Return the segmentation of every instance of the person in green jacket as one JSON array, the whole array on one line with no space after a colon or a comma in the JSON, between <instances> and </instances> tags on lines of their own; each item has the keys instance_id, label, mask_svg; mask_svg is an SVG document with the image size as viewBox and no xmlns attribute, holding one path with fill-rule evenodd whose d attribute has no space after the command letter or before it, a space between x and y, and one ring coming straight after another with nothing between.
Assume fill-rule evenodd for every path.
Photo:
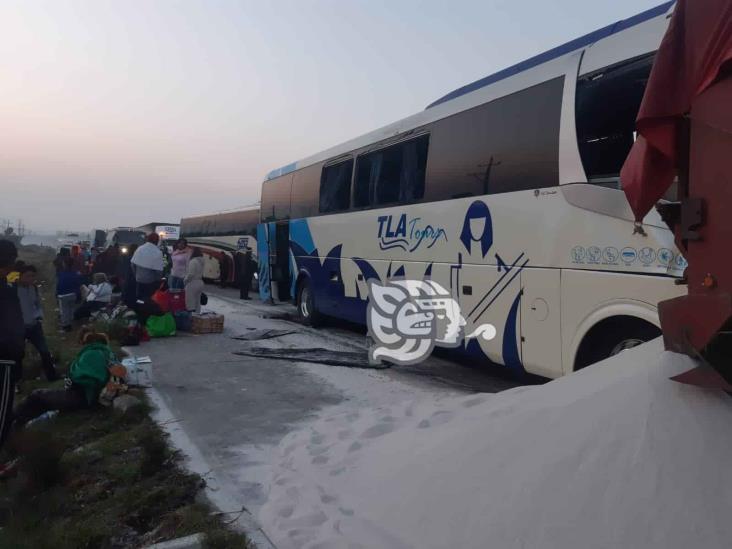
<instances>
[{"instance_id":1,"label":"person in green jacket","mask_svg":"<svg viewBox=\"0 0 732 549\"><path fill-rule=\"evenodd\" d=\"M15 428L19 427L48 411L55 410L63 412L79 410L93 407L97 402L100 393L110 379L109 368L117 363L117 358L109 347L107 335L98 333L89 333L84 336L84 346L70 366L69 373L63 389L38 389L33 391L24 401L19 404L14 412Z\"/></svg>"}]
</instances>

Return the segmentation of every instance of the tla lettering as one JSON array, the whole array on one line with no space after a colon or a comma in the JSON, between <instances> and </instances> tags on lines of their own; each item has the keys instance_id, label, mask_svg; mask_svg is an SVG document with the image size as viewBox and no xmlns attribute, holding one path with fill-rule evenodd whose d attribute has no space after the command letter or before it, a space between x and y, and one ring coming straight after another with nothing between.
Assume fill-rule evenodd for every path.
<instances>
[{"instance_id":1,"label":"tla lettering","mask_svg":"<svg viewBox=\"0 0 732 549\"><path fill-rule=\"evenodd\" d=\"M392 238L401 236L406 238L407 219L406 214L402 214L397 225L395 230L392 230L392 216L381 216L378 218L379 226L379 231L378 235L380 239L384 236L388 238ZM386 231L384 234L384 226L386 223Z\"/></svg>"},{"instance_id":2,"label":"tla lettering","mask_svg":"<svg viewBox=\"0 0 732 549\"><path fill-rule=\"evenodd\" d=\"M441 237L448 241L444 228L434 227L429 224L425 225L421 223L422 219L418 217L410 220L406 214L400 214L396 220L396 216L388 215L378 217L378 234L380 249L385 250L399 248L412 253L424 243L430 249Z\"/></svg>"}]
</instances>

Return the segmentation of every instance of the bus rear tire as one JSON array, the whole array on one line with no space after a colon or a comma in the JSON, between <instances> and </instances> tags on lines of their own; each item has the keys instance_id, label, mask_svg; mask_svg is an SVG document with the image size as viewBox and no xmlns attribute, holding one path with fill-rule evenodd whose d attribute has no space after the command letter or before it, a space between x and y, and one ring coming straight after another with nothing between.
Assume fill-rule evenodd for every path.
<instances>
[{"instance_id":1,"label":"bus rear tire","mask_svg":"<svg viewBox=\"0 0 732 549\"><path fill-rule=\"evenodd\" d=\"M637 317L625 316L607 318L593 327L584 338L579 348L575 362L575 371L618 354L624 351L661 336L661 330L654 325Z\"/></svg>"},{"instance_id":2,"label":"bus rear tire","mask_svg":"<svg viewBox=\"0 0 732 549\"><path fill-rule=\"evenodd\" d=\"M303 278L298 285L297 290L297 314L299 319L303 324L308 326L317 327L321 324L322 318L321 314L317 311L312 286L308 278Z\"/></svg>"}]
</instances>

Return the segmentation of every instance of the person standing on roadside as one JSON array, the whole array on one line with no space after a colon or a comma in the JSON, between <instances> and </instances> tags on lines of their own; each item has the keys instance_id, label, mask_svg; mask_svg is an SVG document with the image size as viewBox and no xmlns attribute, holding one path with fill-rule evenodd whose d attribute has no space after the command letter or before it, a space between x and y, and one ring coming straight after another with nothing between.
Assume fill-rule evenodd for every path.
<instances>
[{"instance_id":1,"label":"person standing on roadside","mask_svg":"<svg viewBox=\"0 0 732 549\"><path fill-rule=\"evenodd\" d=\"M167 245L163 243L159 244L163 258L163 278L168 280L172 271L172 257Z\"/></svg>"},{"instance_id":2,"label":"person standing on roadside","mask_svg":"<svg viewBox=\"0 0 732 549\"><path fill-rule=\"evenodd\" d=\"M184 289L184 278L186 275L188 264L191 258L193 249L188 246L188 242L184 237L177 241L171 257L172 265L169 281L169 289Z\"/></svg>"},{"instance_id":3,"label":"person standing on roadside","mask_svg":"<svg viewBox=\"0 0 732 549\"><path fill-rule=\"evenodd\" d=\"M85 264L87 268L87 272L92 262L92 253L90 249L89 245L85 244L83 245L82 246L82 251L84 258Z\"/></svg>"},{"instance_id":4,"label":"person standing on roadside","mask_svg":"<svg viewBox=\"0 0 732 549\"><path fill-rule=\"evenodd\" d=\"M56 369L44 335L42 324L43 314L39 292L36 283L37 269L32 265L25 265L21 270L17 288L17 292L22 311L25 330L25 338L37 349L42 361L42 368L46 377L50 381L57 379ZM22 378L22 361L18 367Z\"/></svg>"},{"instance_id":5,"label":"person standing on roadside","mask_svg":"<svg viewBox=\"0 0 732 549\"><path fill-rule=\"evenodd\" d=\"M81 298L81 287L82 281L80 275L74 271L71 265L68 263L63 266L63 270L57 273L56 292L59 308L60 323L63 331L71 331L72 327L75 305Z\"/></svg>"},{"instance_id":6,"label":"person standing on roadside","mask_svg":"<svg viewBox=\"0 0 732 549\"><path fill-rule=\"evenodd\" d=\"M220 288L225 288L228 281L229 271L229 267L228 258L226 253L222 252L218 259L219 267L219 284Z\"/></svg>"},{"instance_id":7,"label":"person standing on roadside","mask_svg":"<svg viewBox=\"0 0 732 549\"><path fill-rule=\"evenodd\" d=\"M72 266L75 271L79 273L83 276L85 273L85 259L81 249L81 246L77 244L71 247L71 258Z\"/></svg>"},{"instance_id":8,"label":"person standing on roadside","mask_svg":"<svg viewBox=\"0 0 732 549\"><path fill-rule=\"evenodd\" d=\"M109 259L109 249L102 249L104 250L99 250L97 254L94 259L91 271L91 275L101 272L106 272Z\"/></svg>"},{"instance_id":9,"label":"person standing on roadside","mask_svg":"<svg viewBox=\"0 0 732 549\"><path fill-rule=\"evenodd\" d=\"M66 266L71 264L71 260L70 249L65 247L60 249L55 258L53 262L56 272L57 273L61 272Z\"/></svg>"},{"instance_id":10,"label":"person standing on roadside","mask_svg":"<svg viewBox=\"0 0 732 549\"><path fill-rule=\"evenodd\" d=\"M132 268L135 274L136 286L136 300L148 300L159 287L163 272L163 260L162 253L158 247L159 238L158 234L153 232L147 236L147 242L138 248L132 257L131 262Z\"/></svg>"},{"instance_id":11,"label":"person standing on roadside","mask_svg":"<svg viewBox=\"0 0 732 549\"><path fill-rule=\"evenodd\" d=\"M15 286L8 283L6 277L11 271L17 258L17 248L12 242L5 240L0 240L0 388L2 392L0 403L0 441L1 443L6 433L5 419L9 409L2 409L2 402L9 400L12 410L12 390L8 387L14 384L19 373L20 362L24 353L25 334L22 311ZM6 398L10 393L10 399Z\"/></svg>"},{"instance_id":12,"label":"person standing on roadside","mask_svg":"<svg viewBox=\"0 0 732 549\"><path fill-rule=\"evenodd\" d=\"M117 273L121 259L120 246L116 243L107 248L104 263L104 268L99 271L104 272L108 277L113 276Z\"/></svg>"},{"instance_id":13,"label":"person standing on roadside","mask_svg":"<svg viewBox=\"0 0 732 549\"><path fill-rule=\"evenodd\" d=\"M245 300L250 300L248 293L251 286L252 280L256 266L255 262L253 261L251 248L246 247L246 252L238 251L237 254L237 269L238 283L240 291L240 299Z\"/></svg>"},{"instance_id":14,"label":"person standing on roadside","mask_svg":"<svg viewBox=\"0 0 732 549\"><path fill-rule=\"evenodd\" d=\"M190 261L188 263L187 271L184 278L185 290L186 309L190 312L200 313L201 307L200 301L204 284L202 279L204 266L202 253L199 248L193 248Z\"/></svg>"},{"instance_id":15,"label":"person standing on roadside","mask_svg":"<svg viewBox=\"0 0 732 549\"><path fill-rule=\"evenodd\" d=\"M131 260L139 245L135 244L132 244L129 249L128 254L125 258L125 264L124 276L121 280L122 290L122 302L129 307L133 306L136 300L136 282L135 273L132 267Z\"/></svg>"}]
</instances>

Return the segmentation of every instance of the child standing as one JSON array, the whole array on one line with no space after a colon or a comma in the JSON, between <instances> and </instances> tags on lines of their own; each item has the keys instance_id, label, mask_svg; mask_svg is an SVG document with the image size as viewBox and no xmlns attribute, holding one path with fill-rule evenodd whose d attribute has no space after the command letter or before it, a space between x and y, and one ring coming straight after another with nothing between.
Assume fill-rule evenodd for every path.
<instances>
[{"instance_id":1,"label":"child standing","mask_svg":"<svg viewBox=\"0 0 732 549\"><path fill-rule=\"evenodd\" d=\"M17 288L18 298L20 302L25 328L25 337L38 351L42 360L42 367L49 382L55 380L57 376L52 357L47 345L42 325L43 315L38 289L36 285L36 268L32 265L25 265L21 268ZM18 373L22 376L22 364Z\"/></svg>"}]
</instances>

